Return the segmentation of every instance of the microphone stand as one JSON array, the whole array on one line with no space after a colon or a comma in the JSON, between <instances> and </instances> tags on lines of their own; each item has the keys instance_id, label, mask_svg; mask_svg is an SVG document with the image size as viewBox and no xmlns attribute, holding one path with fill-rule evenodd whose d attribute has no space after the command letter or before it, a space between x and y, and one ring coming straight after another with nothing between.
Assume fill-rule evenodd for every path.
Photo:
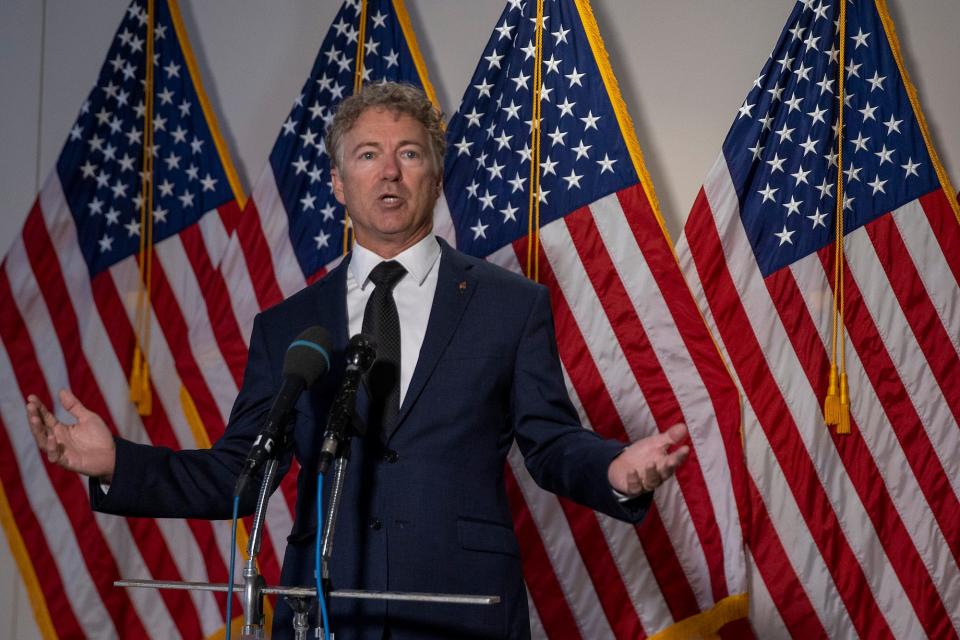
<instances>
[{"instance_id":1,"label":"microphone stand","mask_svg":"<svg viewBox=\"0 0 960 640\"><path fill-rule=\"evenodd\" d=\"M260 551L263 527L270 490L278 465L277 457L271 457L266 464L265 471L258 496L253 521L253 526L248 541L248 556L246 565L243 571L243 594L244 624L241 631L241 640L261 640L263 636L263 591L265 583L256 566L256 559Z\"/></svg>"}]
</instances>

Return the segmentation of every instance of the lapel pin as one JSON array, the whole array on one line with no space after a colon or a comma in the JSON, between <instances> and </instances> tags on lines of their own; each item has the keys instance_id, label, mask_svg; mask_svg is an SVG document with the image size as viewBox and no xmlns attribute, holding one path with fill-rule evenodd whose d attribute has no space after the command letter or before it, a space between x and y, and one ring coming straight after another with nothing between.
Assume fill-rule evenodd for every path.
<instances>
[{"instance_id":1,"label":"lapel pin","mask_svg":"<svg viewBox=\"0 0 960 640\"><path fill-rule=\"evenodd\" d=\"M466 290L467 286L467 282L465 281L461 281L458 286L460 293L462 293Z\"/></svg>"}]
</instances>

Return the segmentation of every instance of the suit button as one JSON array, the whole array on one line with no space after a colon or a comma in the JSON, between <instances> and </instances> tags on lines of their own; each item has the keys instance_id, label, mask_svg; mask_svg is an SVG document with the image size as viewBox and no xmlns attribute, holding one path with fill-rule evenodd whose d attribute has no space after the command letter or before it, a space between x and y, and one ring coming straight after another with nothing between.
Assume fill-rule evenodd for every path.
<instances>
[{"instance_id":1,"label":"suit button","mask_svg":"<svg viewBox=\"0 0 960 640\"><path fill-rule=\"evenodd\" d=\"M399 460L399 456L396 451L392 450L387 450L383 455L383 461L390 463L395 463Z\"/></svg>"},{"instance_id":2,"label":"suit button","mask_svg":"<svg viewBox=\"0 0 960 640\"><path fill-rule=\"evenodd\" d=\"M380 530L382 526L381 520L377 518L371 518L369 521L369 527L374 530Z\"/></svg>"}]
</instances>

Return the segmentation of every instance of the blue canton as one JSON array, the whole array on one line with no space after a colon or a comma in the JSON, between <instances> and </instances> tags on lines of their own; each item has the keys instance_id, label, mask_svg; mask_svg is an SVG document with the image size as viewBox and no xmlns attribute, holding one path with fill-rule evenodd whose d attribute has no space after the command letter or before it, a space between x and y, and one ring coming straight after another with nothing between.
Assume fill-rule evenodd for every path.
<instances>
[{"instance_id":1,"label":"blue canton","mask_svg":"<svg viewBox=\"0 0 960 640\"><path fill-rule=\"evenodd\" d=\"M445 193L455 226L458 249L482 258L527 234L529 214L533 75L535 56L536 1L510 0L489 40L458 111L449 124L447 139L449 146L445 163ZM542 65L540 183L540 221L543 226L609 194L639 182L632 161L576 6L571 0L545 1L542 37Z\"/></svg>"},{"instance_id":2,"label":"blue canton","mask_svg":"<svg viewBox=\"0 0 960 640\"><path fill-rule=\"evenodd\" d=\"M740 203L742 221L764 277L834 241L838 157L836 151L839 48L838 36L839 4L818 0L801 0L795 7L773 53L744 102L722 147ZM844 230L846 234L940 186L917 120L873 0L856 0L847 4L846 17L844 143Z\"/></svg>"},{"instance_id":3,"label":"blue canton","mask_svg":"<svg viewBox=\"0 0 960 640\"><path fill-rule=\"evenodd\" d=\"M359 35L360 0L348 0L341 8L324 40L310 75L283 126L270 156L270 162L288 218L290 240L305 278L311 276L342 254L344 210L333 196L329 161L323 138L340 101L353 92ZM423 88L409 46L390 0L368 0L364 48L363 82L400 81Z\"/></svg>"},{"instance_id":4,"label":"blue canton","mask_svg":"<svg viewBox=\"0 0 960 640\"><path fill-rule=\"evenodd\" d=\"M57 162L57 171L71 212L76 224L81 251L88 265L91 277L139 251L140 234L146 40L147 10L136 1L130 5L114 39L96 85L84 103ZM153 157L154 179L153 243L175 235L213 209L235 199L198 96L166 2L159 0L155 6Z\"/></svg>"}]
</instances>

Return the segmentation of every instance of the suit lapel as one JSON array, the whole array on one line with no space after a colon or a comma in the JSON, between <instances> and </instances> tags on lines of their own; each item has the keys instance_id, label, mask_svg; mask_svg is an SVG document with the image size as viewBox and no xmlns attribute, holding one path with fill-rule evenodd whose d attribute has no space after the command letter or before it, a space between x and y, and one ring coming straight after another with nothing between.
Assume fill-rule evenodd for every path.
<instances>
[{"instance_id":1,"label":"suit lapel","mask_svg":"<svg viewBox=\"0 0 960 640\"><path fill-rule=\"evenodd\" d=\"M440 261L437 286L424 339L412 378L396 421L387 438L391 437L402 424L417 400L444 350L451 340L476 287L476 277L471 273L472 265L440 239L442 251Z\"/></svg>"}]
</instances>

